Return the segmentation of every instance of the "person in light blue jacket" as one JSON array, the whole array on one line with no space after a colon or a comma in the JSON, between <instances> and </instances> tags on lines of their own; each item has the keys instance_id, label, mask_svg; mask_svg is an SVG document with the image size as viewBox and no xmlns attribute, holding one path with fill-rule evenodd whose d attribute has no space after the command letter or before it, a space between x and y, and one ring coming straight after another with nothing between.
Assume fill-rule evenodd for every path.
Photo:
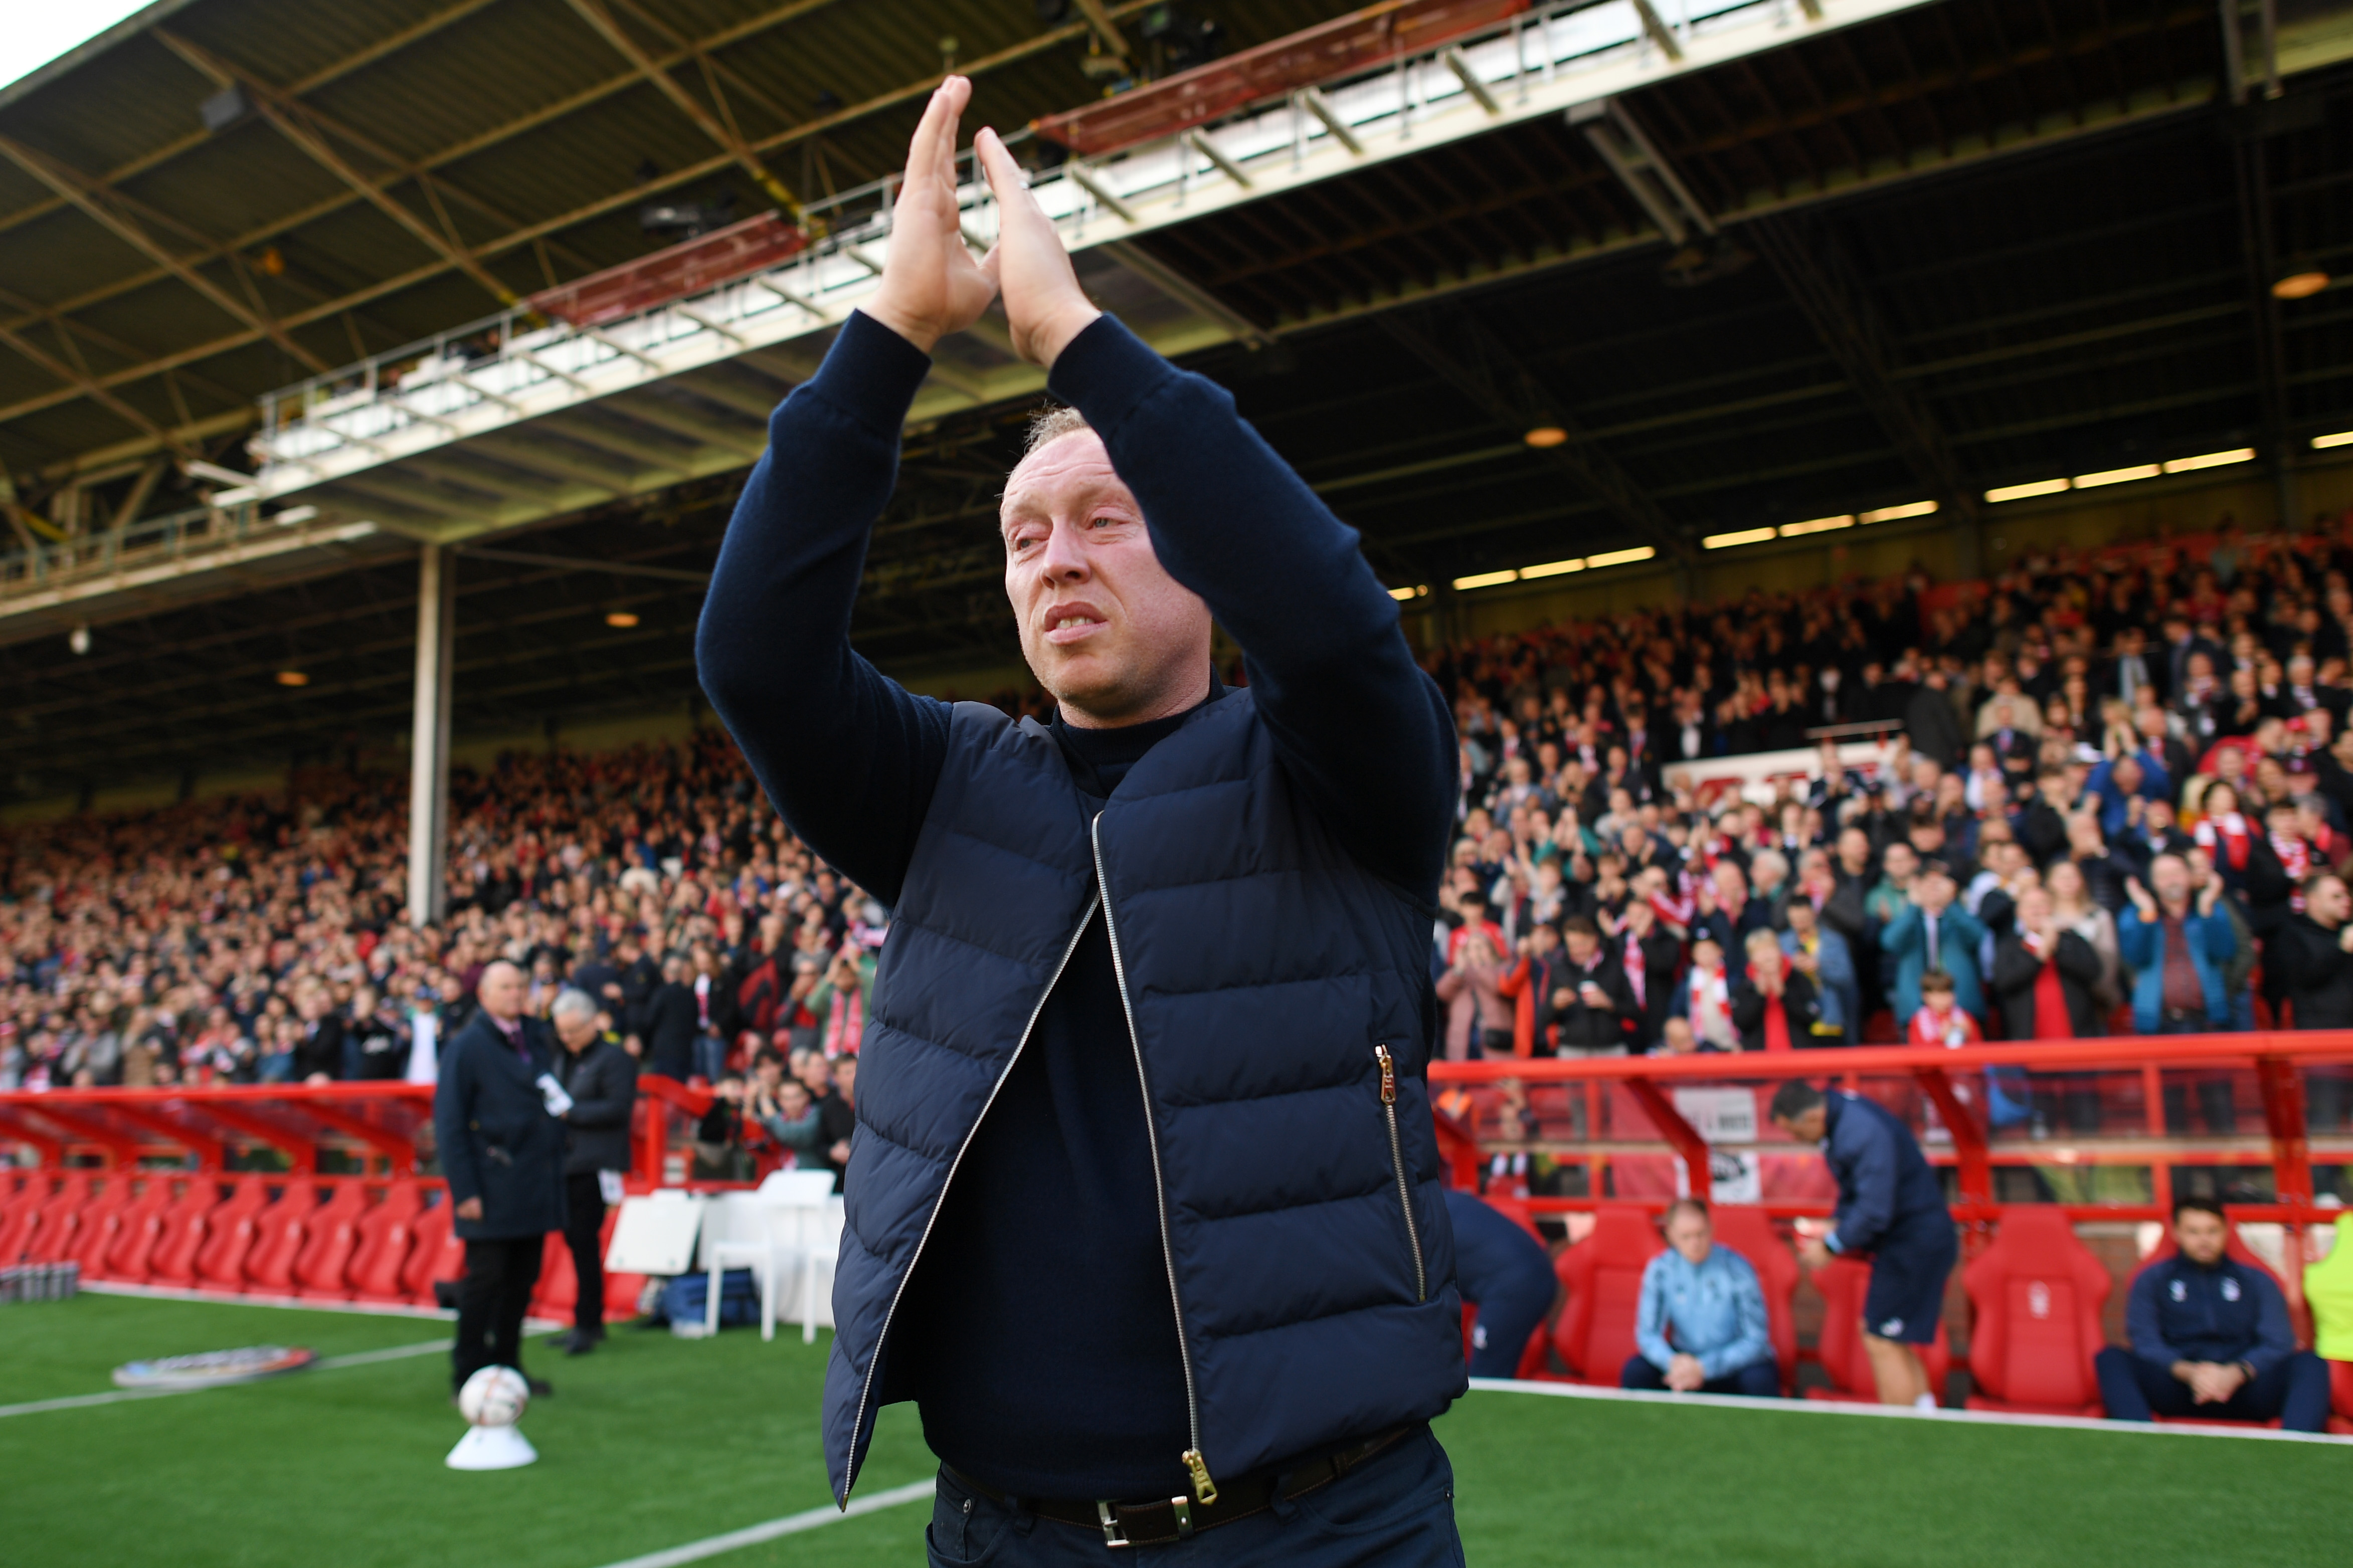
<instances>
[{"instance_id":1,"label":"person in light blue jacket","mask_svg":"<svg viewBox=\"0 0 2353 1568\"><path fill-rule=\"evenodd\" d=\"M1638 1353L1628 1360L1621 1372L1622 1388L1778 1397L1782 1392L1762 1286L1754 1267L1736 1252L1715 1246L1707 1205L1697 1198L1683 1198L1668 1207L1664 1223L1669 1249L1649 1261L1641 1284L1637 1325Z\"/></svg>"}]
</instances>

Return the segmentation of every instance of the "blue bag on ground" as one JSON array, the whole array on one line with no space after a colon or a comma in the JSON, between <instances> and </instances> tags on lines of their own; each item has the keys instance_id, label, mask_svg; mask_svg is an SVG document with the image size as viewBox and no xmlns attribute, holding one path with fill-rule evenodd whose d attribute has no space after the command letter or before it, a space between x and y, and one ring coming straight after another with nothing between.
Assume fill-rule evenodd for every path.
<instances>
[{"instance_id":1,"label":"blue bag on ground","mask_svg":"<svg viewBox=\"0 0 2353 1568\"><path fill-rule=\"evenodd\" d=\"M663 1288L651 1319L657 1324L685 1321L699 1325L706 1320L709 1274L698 1271L671 1279ZM747 1268L723 1271L718 1320L722 1328L757 1325L760 1316L759 1295L752 1271Z\"/></svg>"}]
</instances>

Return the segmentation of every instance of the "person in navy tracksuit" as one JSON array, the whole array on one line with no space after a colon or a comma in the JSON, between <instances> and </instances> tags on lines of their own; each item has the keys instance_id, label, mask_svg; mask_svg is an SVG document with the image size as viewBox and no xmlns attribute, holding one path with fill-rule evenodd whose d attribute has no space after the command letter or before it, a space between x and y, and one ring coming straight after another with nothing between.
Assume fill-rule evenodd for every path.
<instances>
[{"instance_id":1,"label":"person in navy tracksuit","mask_svg":"<svg viewBox=\"0 0 2353 1568\"><path fill-rule=\"evenodd\" d=\"M2173 1233L2178 1253L2147 1267L2132 1282L2125 1317L2130 1348L2106 1347L2094 1359L2102 1396L2110 1418L2147 1422L2156 1415L2278 1421L2286 1431L2323 1432L2330 1397L2328 1369L2313 1352L2296 1350L2284 1297L2265 1270L2226 1256L2230 1227L2218 1201L2185 1196L2173 1205Z\"/></svg>"},{"instance_id":2,"label":"person in navy tracksuit","mask_svg":"<svg viewBox=\"0 0 2353 1568\"><path fill-rule=\"evenodd\" d=\"M1932 1343L1937 1331L1947 1278L1957 1258L1957 1237L1938 1181L1906 1125L1872 1100L1844 1092L1828 1093L1795 1079L1777 1089L1769 1111L1775 1123L1802 1142L1820 1142L1841 1194L1832 1226L1826 1234L1800 1238L1800 1254L1811 1267L1824 1267L1832 1256L1870 1255L1873 1268L1862 1313L1864 1338L1882 1404L1934 1408L1937 1401L1917 1348Z\"/></svg>"},{"instance_id":3,"label":"person in navy tracksuit","mask_svg":"<svg viewBox=\"0 0 2353 1568\"><path fill-rule=\"evenodd\" d=\"M1557 1296L1558 1280L1551 1257L1522 1226L1470 1191L1450 1187L1444 1198L1455 1237L1457 1282L1463 1300L1478 1307L1468 1373L1472 1377L1514 1379L1529 1339Z\"/></svg>"}]
</instances>

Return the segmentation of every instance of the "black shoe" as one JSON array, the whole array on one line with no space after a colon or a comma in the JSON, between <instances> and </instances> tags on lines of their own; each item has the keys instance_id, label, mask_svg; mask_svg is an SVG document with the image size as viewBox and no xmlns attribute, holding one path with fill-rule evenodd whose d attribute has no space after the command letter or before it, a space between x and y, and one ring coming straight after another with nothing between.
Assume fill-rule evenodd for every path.
<instances>
[{"instance_id":1,"label":"black shoe","mask_svg":"<svg viewBox=\"0 0 2353 1568\"><path fill-rule=\"evenodd\" d=\"M526 1374L526 1382L531 1397L537 1398L552 1397L554 1391L552 1385L544 1380Z\"/></svg>"},{"instance_id":2,"label":"black shoe","mask_svg":"<svg viewBox=\"0 0 2353 1568\"><path fill-rule=\"evenodd\" d=\"M606 1337L603 1333L586 1333L575 1331L565 1337L562 1348L567 1356L578 1356L592 1352Z\"/></svg>"}]
</instances>

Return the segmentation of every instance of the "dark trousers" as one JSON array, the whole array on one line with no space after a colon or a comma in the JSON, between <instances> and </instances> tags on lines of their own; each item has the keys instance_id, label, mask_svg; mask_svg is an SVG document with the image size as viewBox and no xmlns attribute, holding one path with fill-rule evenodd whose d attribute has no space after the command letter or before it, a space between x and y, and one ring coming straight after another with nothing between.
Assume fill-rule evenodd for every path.
<instances>
[{"instance_id":1,"label":"dark trousers","mask_svg":"<svg viewBox=\"0 0 2353 1568\"><path fill-rule=\"evenodd\" d=\"M577 1291L575 1310L575 1329L585 1333L600 1335L604 1332L605 1283L601 1255L601 1230L606 1211L596 1171L568 1173L566 1180L567 1224L564 1233L575 1269Z\"/></svg>"},{"instance_id":2,"label":"dark trousers","mask_svg":"<svg viewBox=\"0 0 2353 1568\"><path fill-rule=\"evenodd\" d=\"M1464 1558L1454 1519L1451 1465L1434 1436L1423 1426L1330 1483L1179 1542L1131 1553L1109 1549L1100 1530L1039 1517L1020 1508L1018 1499L993 1500L965 1486L944 1468L938 1478L934 1516L925 1536L931 1568L950 1568L986 1561L994 1568L1069 1565L1072 1568L1103 1568L1128 1557L1222 1568L1347 1568L1377 1563L1383 1568L1463 1568Z\"/></svg>"},{"instance_id":3,"label":"dark trousers","mask_svg":"<svg viewBox=\"0 0 2353 1568\"><path fill-rule=\"evenodd\" d=\"M1762 1398L1779 1398L1782 1393L1778 1363L1769 1357L1705 1382L1698 1392L1713 1394L1741 1395ZM1668 1388L1664 1373L1638 1352L1625 1363L1621 1372L1621 1386L1628 1389L1664 1391Z\"/></svg>"},{"instance_id":4,"label":"dark trousers","mask_svg":"<svg viewBox=\"0 0 2353 1568\"><path fill-rule=\"evenodd\" d=\"M2097 1352L2094 1366L2109 1418L2149 1422L2154 1415L2258 1421L2279 1419L2286 1431L2324 1432L2331 1396L2327 1365L2311 1352L2296 1352L2245 1384L2223 1405L2197 1405L2192 1390L2164 1368L2123 1348L2111 1346Z\"/></svg>"},{"instance_id":5,"label":"dark trousers","mask_svg":"<svg viewBox=\"0 0 2353 1568\"><path fill-rule=\"evenodd\" d=\"M453 1351L453 1386L461 1386L473 1373L487 1365L504 1365L522 1371L522 1327L540 1271L545 1237L537 1236L466 1240L466 1268L458 1291L458 1321Z\"/></svg>"}]
</instances>

